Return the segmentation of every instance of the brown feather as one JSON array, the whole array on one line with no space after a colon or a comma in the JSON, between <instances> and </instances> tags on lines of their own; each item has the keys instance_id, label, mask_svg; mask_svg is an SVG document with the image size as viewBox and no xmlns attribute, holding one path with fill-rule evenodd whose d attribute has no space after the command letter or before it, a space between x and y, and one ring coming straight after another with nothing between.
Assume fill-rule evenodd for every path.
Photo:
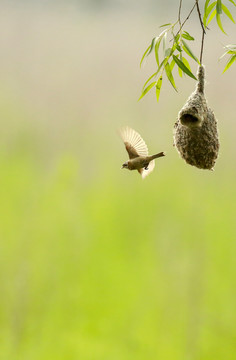
<instances>
[{"instance_id":1,"label":"brown feather","mask_svg":"<svg viewBox=\"0 0 236 360\"><path fill-rule=\"evenodd\" d=\"M125 146L127 151L129 155L129 158L132 159L140 156L138 154L137 152L133 146L130 146L132 145L128 142L125 142Z\"/></svg>"}]
</instances>

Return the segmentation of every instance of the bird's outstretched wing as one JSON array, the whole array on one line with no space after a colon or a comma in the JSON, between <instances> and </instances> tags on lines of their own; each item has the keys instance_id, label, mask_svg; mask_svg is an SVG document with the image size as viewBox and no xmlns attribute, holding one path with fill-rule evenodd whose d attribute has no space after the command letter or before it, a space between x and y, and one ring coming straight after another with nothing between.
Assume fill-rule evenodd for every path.
<instances>
[{"instance_id":1,"label":"bird's outstretched wing","mask_svg":"<svg viewBox=\"0 0 236 360\"><path fill-rule=\"evenodd\" d=\"M141 174L141 175L143 179L152 172L155 166L155 161L154 160L150 161L150 162L148 166L148 168L146 171L145 168L142 168L137 171Z\"/></svg>"},{"instance_id":2,"label":"bird's outstretched wing","mask_svg":"<svg viewBox=\"0 0 236 360\"><path fill-rule=\"evenodd\" d=\"M146 144L142 138L136 131L131 128L127 126L120 130L120 135L124 143L130 159L137 158L135 157L142 156L148 156L148 149Z\"/></svg>"}]
</instances>

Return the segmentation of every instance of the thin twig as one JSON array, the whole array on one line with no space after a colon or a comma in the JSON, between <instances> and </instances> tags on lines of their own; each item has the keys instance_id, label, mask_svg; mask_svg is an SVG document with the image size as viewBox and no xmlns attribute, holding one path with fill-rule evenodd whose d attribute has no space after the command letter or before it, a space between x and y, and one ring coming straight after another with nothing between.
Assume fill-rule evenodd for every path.
<instances>
[{"instance_id":1,"label":"thin twig","mask_svg":"<svg viewBox=\"0 0 236 360\"><path fill-rule=\"evenodd\" d=\"M178 17L178 21L180 25L181 28L181 21L180 17L181 13L182 1L183 0L180 0L179 9Z\"/></svg>"},{"instance_id":2,"label":"thin twig","mask_svg":"<svg viewBox=\"0 0 236 360\"><path fill-rule=\"evenodd\" d=\"M198 13L201 26L204 33L205 35L206 33L203 22L202 21L200 10L198 1L200 0L196 0L196 4Z\"/></svg>"},{"instance_id":3,"label":"thin twig","mask_svg":"<svg viewBox=\"0 0 236 360\"><path fill-rule=\"evenodd\" d=\"M202 41L201 45L200 58L200 63L202 66L202 59L203 53L204 39L205 34L206 33L202 32Z\"/></svg>"},{"instance_id":4,"label":"thin twig","mask_svg":"<svg viewBox=\"0 0 236 360\"><path fill-rule=\"evenodd\" d=\"M196 4L199 18L202 29L202 40L201 44L200 57L200 64L202 64L203 49L204 43L204 37L206 33L203 22L202 21L199 5L198 0L196 0Z\"/></svg>"},{"instance_id":5,"label":"thin twig","mask_svg":"<svg viewBox=\"0 0 236 360\"><path fill-rule=\"evenodd\" d=\"M182 29L184 25L189 18L193 11L196 5L196 2L188 15L180 27L180 28L177 33L176 35L180 34L179 33ZM180 7L181 9L181 6Z\"/></svg>"}]
</instances>

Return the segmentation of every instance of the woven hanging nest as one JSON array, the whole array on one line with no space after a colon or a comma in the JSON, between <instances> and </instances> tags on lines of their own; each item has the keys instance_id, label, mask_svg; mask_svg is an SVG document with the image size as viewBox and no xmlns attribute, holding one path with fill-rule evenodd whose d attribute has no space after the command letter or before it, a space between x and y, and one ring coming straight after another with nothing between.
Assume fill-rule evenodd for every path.
<instances>
[{"instance_id":1,"label":"woven hanging nest","mask_svg":"<svg viewBox=\"0 0 236 360\"><path fill-rule=\"evenodd\" d=\"M219 151L219 142L216 118L212 110L208 107L206 99L204 95L204 87L205 71L204 66L200 65L198 69L198 82L195 91L191 94L186 103L180 111L178 115L178 119L174 127L174 144L181 157L189 164L198 168L213 170Z\"/></svg>"}]
</instances>

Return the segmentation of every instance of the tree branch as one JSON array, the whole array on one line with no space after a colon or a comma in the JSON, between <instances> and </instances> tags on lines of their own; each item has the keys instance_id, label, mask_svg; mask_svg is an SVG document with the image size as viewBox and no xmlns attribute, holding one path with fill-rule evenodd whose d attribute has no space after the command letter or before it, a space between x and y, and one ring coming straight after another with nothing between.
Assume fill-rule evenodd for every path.
<instances>
[{"instance_id":1,"label":"tree branch","mask_svg":"<svg viewBox=\"0 0 236 360\"><path fill-rule=\"evenodd\" d=\"M180 16L181 14L182 0L180 0L179 8L178 17L178 21L180 25L181 28L181 21Z\"/></svg>"},{"instance_id":2,"label":"tree branch","mask_svg":"<svg viewBox=\"0 0 236 360\"><path fill-rule=\"evenodd\" d=\"M201 26L204 33L205 35L206 33L203 22L202 21L200 10L199 5L199 0L196 0L196 4L198 13Z\"/></svg>"},{"instance_id":3,"label":"tree branch","mask_svg":"<svg viewBox=\"0 0 236 360\"><path fill-rule=\"evenodd\" d=\"M195 4L197 7L198 14L200 22L202 29L202 40L201 44L200 57L200 64L202 64L203 49L204 45L204 37L206 33L203 22L202 21L199 5L198 1L200 0L196 0L196 3Z\"/></svg>"},{"instance_id":4,"label":"tree branch","mask_svg":"<svg viewBox=\"0 0 236 360\"><path fill-rule=\"evenodd\" d=\"M180 24L180 28L177 33L176 35L180 34L179 33L182 29L184 25L189 18L193 11L196 5L196 2L186 18L182 24L180 22L180 14L182 2L182 0L180 0L179 13L179 18L178 20Z\"/></svg>"}]
</instances>

